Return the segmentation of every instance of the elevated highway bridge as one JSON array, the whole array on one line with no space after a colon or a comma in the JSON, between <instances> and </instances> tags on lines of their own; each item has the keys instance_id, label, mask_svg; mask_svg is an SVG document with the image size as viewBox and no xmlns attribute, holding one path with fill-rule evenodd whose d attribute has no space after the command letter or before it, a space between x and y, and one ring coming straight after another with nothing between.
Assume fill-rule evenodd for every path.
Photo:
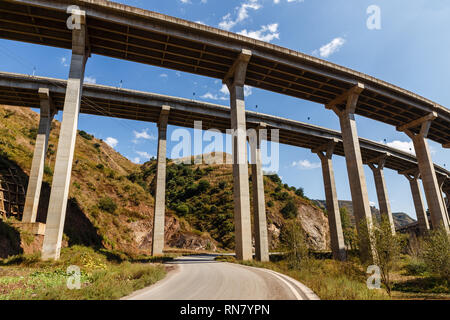
<instances>
[{"instance_id":1,"label":"elevated highway bridge","mask_svg":"<svg viewBox=\"0 0 450 320\"><path fill-rule=\"evenodd\" d=\"M332 245L335 258L344 258L345 254L331 158L334 153L345 155L354 210L359 231L371 228L371 216L363 165L366 161L374 173L381 212L393 224L383 171L385 166L400 169L409 178L419 220L426 216L418 185L418 177L422 179L433 228L442 226L449 232L449 219L442 195L442 187L447 188L447 173L433 164L427 140L431 139L446 148L450 148L450 110L421 96L365 74L291 50L236 34L157 13L103 0L2 0L0 4L0 38L72 50L71 67L65 91L52 91L47 87L39 88L42 132L38 135L30 185L25 206L25 217L33 223L35 201L40 184L46 140L54 109L53 98L64 111L51 194L43 252L43 259L59 259L79 112L103 114L91 105L82 102L83 90L97 95L98 104L116 116L158 122L159 133L157 181L153 241L153 254L161 254L163 249L166 135L167 123L188 126L194 120L204 120L205 126L229 126L238 132L245 132L247 126L257 126L261 121L272 127L280 127L280 139L285 143L306 147L314 144L316 152L321 159L330 220ZM83 87L85 65L91 53L220 79L228 86L230 93L230 108L226 109L193 103L186 109L187 104L178 103L176 108L165 104L153 109L143 102L149 97L142 93L131 93L119 102L110 102L114 88L100 92L98 87ZM265 115L245 112L244 84L318 103L335 112L341 123L341 137L336 137L336 132ZM237 163L233 163L236 252L238 259L247 260L252 258L249 186L245 135L237 134L234 138L233 153ZM358 138L355 114L392 125L409 136L414 144L417 160L397 151L394 157L388 156L386 147ZM268 259L263 185L260 161L252 166L255 219L256 257L261 260ZM36 97L24 93L22 103L36 103ZM369 254L372 244L368 242L361 247L361 253ZM258 160L259 144L251 147ZM311 136L300 134L302 126ZM424 229L429 229L427 220L421 224ZM1 98L8 103L8 92ZM215 119L211 118L211 110L217 115ZM218 116L228 112L228 118ZM148 110L140 112L144 104Z\"/></svg>"}]
</instances>

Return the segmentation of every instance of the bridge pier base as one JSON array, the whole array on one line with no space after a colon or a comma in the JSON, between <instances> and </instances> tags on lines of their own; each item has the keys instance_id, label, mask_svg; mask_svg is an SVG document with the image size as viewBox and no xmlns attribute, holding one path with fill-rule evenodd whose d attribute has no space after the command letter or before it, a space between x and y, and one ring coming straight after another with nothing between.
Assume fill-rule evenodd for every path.
<instances>
[{"instance_id":1,"label":"bridge pier base","mask_svg":"<svg viewBox=\"0 0 450 320\"><path fill-rule=\"evenodd\" d=\"M380 212L382 219L388 219L391 229L392 233L395 235L396 232L392 213L389 199L386 185L385 181L384 170L385 162L388 155L386 155L380 158L379 158L376 164L372 162L368 164L373 173L376 189L377 196L379 204Z\"/></svg>"},{"instance_id":2,"label":"bridge pier base","mask_svg":"<svg viewBox=\"0 0 450 320\"><path fill-rule=\"evenodd\" d=\"M39 88L40 104L40 117L38 130L33 157L30 173L22 221L24 223L35 223L37 215L44 171L45 160L51 127L51 125L55 111L51 99L49 90L45 88Z\"/></svg>"},{"instance_id":3,"label":"bridge pier base","mask_svg":"<svg viewBox=\"0 0 450 320\"><path fill-rule=\"evenodd\" d=\"M167 134L167 130L168 118L170 110L170 106L163 106L161 112L160 119L158 125L158 140L157 163L156 181L155 200L153 226L152 251L152 256L162 255L164 247L165 221L165 208L166 204L165 202L166 180L166 156Z\"/></svg>"},{"instance_id":4,"label":"bridge pier base","mask_svg":"<svg viewBox=\"0 0 450 320\"><path fill-rule=\"evenodd\" d=\"M235 244L236 258L239 260L252 260L252 244L251 225L248 166L247 155L246 122L244 86L247 68L248 63L251 57L251 53L247 50L243 50L239 57L223 81L227 86L230 92L231 125L233 132L233 170L234 192L234 211L235 233Z\"/></svg>"},{"instance_id":5,"label":"bridge pier base","mask_svg":"<svg viewBox=\"0 0 450 320\"><path fill-rule=\"evenodd\" d=\"M326 200L327 213L329 222L331 246L333 257L336 260L345 261L347 257L345 244L338 201L336 189L334 172L332 158L337 141L333 141L326 147L325 154L321 149L313 150L313 152L317 154L321 160L324 185Z\"/></svg>"},{"instance_id":6,"label":"bridge pier base","mask_svg":"<svg viewBox=\"0 0 450 320\"><path fill-rule=\"evenodd\" d=\"M419 184L420 173L416 172L414 175L406 174L404 175L409 181L416 213L417 218L420 232L422 235L427 233L430 229L430 227L425 207Z\"/></svg>"},{"instance_id":7,"label":"bridge pier base","mask_svg":"<svg viewBox=\"0 0 450 320\"><path fill-rule=\"evenodd\" d=\"M353 206L358 233L360 237L360 253L362 259L368 261L373 257L372 244L370 238L372 226L372 218L369 201L363 164L359 140L355 118L355 111L360 93L364 90L364 85L359 84L348 91L325 107L332 109L339 117L346 161ZM340 105L345 105L344 109L337 107Z\"/></svg>"},{"instance_id":8,"label":"bridge pier base","mask_svg":"<svg viewBox=\"0 0 450 320\"><path fill-rule=\"evenodd\" d=\"M261 152L261 141L263 137L260 131L266 128L266 124L260 124L256 130L256 136L250 139L251 156L252 162L251 167L252 173L252 187L253 199L254 221L255 251L256 260L261 261L269 261L269 254L268 235L266 213L264 187L264 178L262 169Z\"/></svg>"},{"instance_id":9,"label":"bridge pier base","mask_svg":"<svg viewBox=\"0 0 450 320\"><path fill-rule=\"evenodd\" d=\"M412 140L415 148L418 164L422 179L424 190L431 216L432 225L434 229L436 229L442 226L447 232L450 232L445 210L433 162L431 156L427 140L428 132L432 121L437 117L437 113L432 113L420 119L398 128L396 130L405 132ZM414 133L411 129L418 126L421 128L418 134Z\"/></svg>"},{"instance_id":10,"label":"bridge pier base","mask_svg":"<svg viewBox=\"0 0 450 320\"><path fill-rule=\"evenodd\" d=\"M67 84L62 121L56 159L50 198L43 246L42 251L42 259L47 260L58 260L60 256L60 252L67 206L74 152L77 134L78 117L80 109L85 68L88 57L87 42L87 28L85 22L85 12L80 12L81 18L80 29L75 28L72 32L72 54L69 77Z\"/></svg>"}]
</instances>

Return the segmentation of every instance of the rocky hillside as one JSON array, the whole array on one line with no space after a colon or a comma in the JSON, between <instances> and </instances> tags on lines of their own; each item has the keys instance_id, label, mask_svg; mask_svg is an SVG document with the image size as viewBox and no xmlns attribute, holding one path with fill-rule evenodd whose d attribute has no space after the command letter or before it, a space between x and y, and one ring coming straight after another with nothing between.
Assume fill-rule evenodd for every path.
<instances>
[{"instance_id":1,"label":"rocky hillside","mask_svg":"<svg viewBox=\"0 0 450 320\"><path fill-rule=\"evenodd\" d=\"M154 160L140 166L131 162L102 141L80 130L77 137L68 208L64 233L64 245L79 244L100 247L132 254L149 253L151 246L151 236L154 200L153 195L156 164ZM213 250L234 248L232 185L231 166L215 165L180 165L168 161L166 237L167 246L180 248ZM283 184L277 176L265 177L267 208L271 249L280 246L280 232L287 219L297 219L302 224L312 248L322 250L329 248L328 223L321 209L302 196L302 191ZM0 107L0 179L11 168L15 170L26 188L38 123L38 115L28 108ZM53 121L42 192L37 221L45 222L60 125L58 121ZM4 226L0 231L0 248L9 247L4 244L12 239L7 237ZM19 253L11 249L8 254Z\"/></svg>"},{"instance_id":2,"label":"rocky hillside","mask_svg":"<svg viewBox=\"0 0 450 320\"><path fill-rule=\"evenodd\" d=\"M417 222L407 214L402 212L393 213L394 224L396 228L400 228L408 225L412 223ZM355 224L355 220L353 212L353 206L351 201L339 201L339 208L346 208L349 215L352 223ZM373 217L380 221L380 212L377 208L372 206L371 211ZM315 204L322 208L326 208L326 200L314 200Z\"/></svg>"}]
</instances>

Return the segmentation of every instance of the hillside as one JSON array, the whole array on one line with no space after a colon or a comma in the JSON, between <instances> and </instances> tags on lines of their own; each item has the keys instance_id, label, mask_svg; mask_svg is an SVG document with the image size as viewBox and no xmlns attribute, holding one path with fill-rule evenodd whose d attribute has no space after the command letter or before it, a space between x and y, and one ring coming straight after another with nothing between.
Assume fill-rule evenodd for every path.
<instances>
[{"instance_id":1,"label":"hillside","mask_svg":"<svg viewBox=\"0 0 450 320\"><path fill-rule=\"evenodd\" d=\"M402 212L397 212L393 214L394 223L396 228L400 228L408 225L412 223L417 222L407 214ZM355 220L353 212L353 206L351 201L339 200L339 208L346 208L349 214L352 224L355 224ZM371 212L373 217L380 221L380 212L376 207L371 206ZM314 200L315 204L322 208L326 208L326 200Z\"/></svg>"},{"instance_id":2,"label":"hillside","mask_svg":"<svg viewBox=\"0 0 450 320\"><path fill-rule=\"evenodd\" d=\"M142 165L136 165L118 153L104 142L80 130L77 137L68 208L64 233L64 245L78 244L105 248L132 254L150 253L152 239L151 234L154 199L152 195L156 165L154 160ZM199 250L234 249L232 186L232 166L214 165L178 165L169 160L168 166L166 236L166 246ZM323 250L329 247L327 220L322 210L303 197L301 191L282 184L277 176L265 177L270 244L271 248L277 248L280 243L279 235L286 219L297 218L302 224L312 248ZM38 122L38 114L27 108L0 107L0 177L4 178L10 168L16 170L26 188ZM44 184L38 214L38 221L45 222L48 204L60 122L53 121L44 179ZM18 253L17 245L8 245L12 240L5 235L4 228L0 228L0 254L7 255Z\"/></svg>"}]
</instances>

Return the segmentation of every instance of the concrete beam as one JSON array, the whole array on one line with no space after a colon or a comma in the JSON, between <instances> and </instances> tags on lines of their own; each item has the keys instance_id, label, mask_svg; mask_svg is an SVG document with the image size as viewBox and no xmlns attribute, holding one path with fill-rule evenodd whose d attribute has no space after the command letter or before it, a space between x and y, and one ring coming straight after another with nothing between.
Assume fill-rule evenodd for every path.
<instances>
[{"instance_id":1,"label":"concrete beam","mask_svg":"<svg viewBox=\"0 0 450 320\"><path fill-rule=\"evenodd\" d=\"M252 160L251 166L252 182L253 204L254 222L255 252L256 260L261 261L269 261L269 246L266 214L264 186L264 179L262 167L261 152L261 143L262 139L267 139L266 124L262 123L256 128L256 135L250 137L251 158Z\"/></svg>"},{"instance_id":2,"label":"concrete beam","mask_svg":"<svg viewBox=\"0 0 450 320\"><path fill-rule=\"evenodd\" d=\"M441 194L435 169L432 159L427 140L428 133L431 123L436 116L434 112L426 116L411 123L407 128L399 127L398 130L406 133L412 140L415 148L418 164L421 175L428 206L431 214L431 219L433 228L436 229L442 226L450 234L449 223ZM416 134L409 129L418 126L420 126L420 132Z\"/></svg>"},{"instance_id":3,"label":"concrete beam","mask_svg":"<svg viewBox=\"0 0 450 320\"><path fill-rule=\"evenodd\" d=\"M450 143L446 143L448 144L444 144L443 147L444 148L445 148L449 149L450 147Z\"/></svg>"},{"instance_id":4,"label":"concrete beam","mask_svg":"<svg viewBox=\"0 0 450 320\"><path fill-rule=\"evenodd\" d=\"M389 199L384 175L384 167L388 154L384 155L379 157L372 162L368 164L373 173L379 205L380 211L382 218L387 218L391 227L392 234L396 233Z\"/></svg>"},{"instance_id":5,"label":"concrete beam","mask_svg":"<svg viewBox=\"0 0 450 320\"><path fill-rule=\"evenodd\" d=\"M236 65L233 69L233 75L223 80L228 87L230 94L231 120L231 129L234 130L233 138L233 170L234 192L234 208L235 230L235 248L237 260L252 260L252 241L250 215L250 206L249 185L246 136L246 120L245 107L244 86L248 62L248 52L242 50L242 54L235 64Z\"/></svg>"},{"instance_id":6,"label":"concrete beam","mask_svg":"<svg viewBox=\"0 0 450 320\"><path fill-rule=\"evenodd\" d=\"M251 59L252 53L251 51L246 49L242 49L240 54L239 55L238 59L236 59L232 66L224 77L223 82L225 84L230 80L232 80L236 75L236 71L241 68L239 67L243 64L247 65ZM245 75L243 81L245 82Z\"/></svg>"},{"instance_id":7,"label":"concrete beam","mask_svg":"<svg viewBox=\"0 0 450 320\"><path fill-rule=\"evenodd\" d=\"M163 106L161 110L158 126L158 140L157 163L156 181L155 200L153 226L152 256L163 255L164 244L165 222L165 209L166 205L165 201L166 181L166 165L167 127L170 110L170 106Z\"/></svg>"},{"instance_id":8,"label":"concrete beam","mask_svg":"<svg viewBox=\"0 0 450 320\"><path fill-rule=\"evenodd\" d=\"M52 120L55 113L55 108L52 102L49 89L45 88L39 88L40 106L40 117L38 130L33 157L27 190L23 216L22 221L24 223L35 223L38 209L44 171L45 159L46 153L48 148L48 144Z\"/></svg>"},{"instance_id":9,"label":"concrete beam","mask_svg":"<svg viewBox=\"0 0 450 320\"><path fill-rule=\"evenodd\" d=\"M332 141L324 148L325 152L316 150L312 150L312 152L317 154L321 160L324 185L326 200L327 214L329 223L331 246L334 260L345 261L347 257L340 212L339 207L335 182L334 170L333 168L332 157L337 141Z\"/></svg>"},{"instance_id":10,"label":"concrete beam","mask_svg":"<svg viewBox=\"0 0 450 320\"><path fill-rule=\"evenodd\" d=\"M60 256L60 252L67 206L71 175L77 131L78 119L81 101L85 68L88 57L87 42L87 28L86 24L81 24L79 29L75 28L72 32L72 54L69 77L67 84L63 116L61 127L52 185L48 211L46 227L42 252L42 259L47 260L58 260Z\"/></svg>"},{"instance_id":11,"label":"concrete beam","mask_svg":"<svg viewBox=\"0 0 450 320\"><path fill-rule=\"evenodd\" d=\"M354 114L360 93L364 90L364 85L358 84L340 98L335 101L336 105L330 104L325 107L332 110L339 116L346 161L350 186L358 233L360 236L360 252L363 260L370 260L373 255L372 245L367 237L371 233L372 227L372 218L369 201L363 164L356 123ZM344 96L347 100L346 106L343 110L339 108L337 104L341 104ZM367 238L363 239L362 235Z\"/></svg>"},{"instance_id":12,"label":"concrete beam","mask_svg":"<svg viewBox=\"0 0 450 320\"><path fill-rule=\"evenodd\" d=\"M332 109L334 110L338 105L347 103L349 97L355 95L359 96L361 93L365 88L364 84L360 83L359 83L353 87L349 90L336 98L329 103L325 106L328 109ZM354 113L355 112L356 104L353 107L352 113Z\"/></svg>"},{"instance_id":13,"label":"concrete beam","mask_svg":"<svg viewBox=\"0 0 450 320\"><path fill-rule=\"evenodd\" d=\"M426 210L423 198L420 189L419 180L421 176L417 168L415 174L403 174L409 181L417 218L419 226L419 229L422 235L426 234L430 229L430 227Z\"/></svg>"},{"instance_id":14,"label":"concrete beam","mask_svg":"<svg viewBox=\"0 0 450 320\"><path fill-rule=\"evenodd\" d=\"M438 117L437 113L435 112L433 112L421 118L415 120L407 124L397 127L397 130L403 132L408 129L410 129L418 126L422 126L423 123L430 121L432 121Z\"/></svg>"}]
</instances>

